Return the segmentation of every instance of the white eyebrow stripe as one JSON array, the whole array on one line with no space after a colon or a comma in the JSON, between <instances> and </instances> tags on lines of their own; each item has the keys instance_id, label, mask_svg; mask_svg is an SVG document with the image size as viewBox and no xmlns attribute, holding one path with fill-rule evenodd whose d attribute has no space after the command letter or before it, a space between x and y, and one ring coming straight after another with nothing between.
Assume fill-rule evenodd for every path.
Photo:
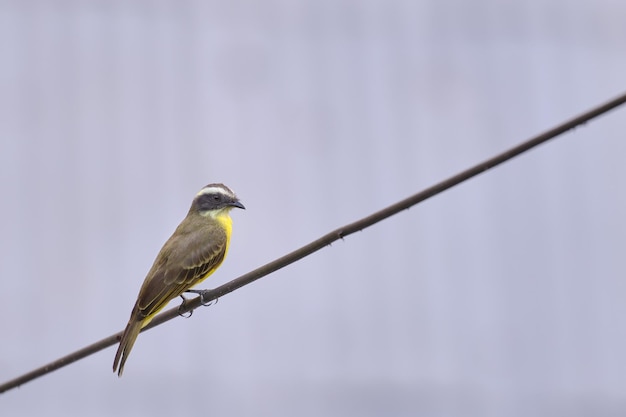
<instances>
[{"instance_id":1,"label":"white eyebrow stripe","mask_svg":"<svg viewBox=\"0 0 626 417\"><path fill-rule=\"evenodd\" d=\"M196 196L201 196L201 195L218 193L229 197L234 197L234 195L230 192L224 188L216 186L209 186L211 187L206 187L202 189L198 192Z\"/></svg>"}]
</instances>

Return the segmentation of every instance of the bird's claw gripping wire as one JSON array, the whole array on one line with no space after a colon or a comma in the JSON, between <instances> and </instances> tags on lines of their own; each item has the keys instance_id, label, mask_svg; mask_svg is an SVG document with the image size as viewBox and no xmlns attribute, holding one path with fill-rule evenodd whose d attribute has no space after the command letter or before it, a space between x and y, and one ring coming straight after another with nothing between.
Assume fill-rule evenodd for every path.
<instances>
[{"instance_id":1,"label":"bird's claw gripping wire","mask_svg":"<svg viewBox=\"0 0 626 417\"><path fill-rule=\"evenodd\" d=\"M198 294L200 297L200 301L201 305L205 306L209 306L217 303L219 299L219 298L210 299L206 302L206 296L212 291L210 290L199 290L189 289L184 292Z\"/></svg>"},{"instance_id":2,"label":"bird's claw gripping wire","mask_svg":"<svg viewBox=\"0 0 626 417\"><path fill-rule=\"evenodd\" d=\"M183 301L182 302L178 308L178 312L179 316L186 318L190 318L192 316L193 312L193 310L188 311L188 315L184 315L186 314L183 312L184 307L188 300L182 295L180 295Z\"/></svg>"}]
</instances>

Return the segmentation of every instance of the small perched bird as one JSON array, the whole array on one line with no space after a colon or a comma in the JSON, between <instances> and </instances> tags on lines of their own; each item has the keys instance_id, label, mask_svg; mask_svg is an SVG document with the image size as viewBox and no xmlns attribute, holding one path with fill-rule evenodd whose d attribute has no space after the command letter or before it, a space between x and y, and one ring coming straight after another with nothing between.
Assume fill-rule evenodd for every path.
<instances>
[{"instance_id":1,"label":"small perched bird","mask_svg":"<svg viewBox=\"0 0 626 417\"><path fill-rule=\"evenodd\" d=\"M227 253L232 229L232 220L229 213L232 208L246 209L233 192L223 184L209 184L201 189L196 195L187 215L161 249L144 281L133 309L128 323L122 335L113 365L113 372L117 371L119 366L118 376L122 375L125 363L141 329L149 323L153 317L171 301L211 275L222 263Z\"/></svg>"}]
</instances>

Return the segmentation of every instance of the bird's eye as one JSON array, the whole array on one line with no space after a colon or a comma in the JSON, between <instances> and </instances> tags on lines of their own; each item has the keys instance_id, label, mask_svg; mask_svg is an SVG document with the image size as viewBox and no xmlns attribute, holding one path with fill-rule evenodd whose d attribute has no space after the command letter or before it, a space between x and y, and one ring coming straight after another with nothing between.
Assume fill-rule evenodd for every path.
<instances>
[{"instance_id":1,"label":"bird's eye","mask_svg":"<svg viewBox=\"0 0 626 417\"><path fill-rule=\"evenodd\" d=\"M213 196L213 200L217 202L221 200L221 195L217 194L214 194Z\"/></svg>"}]
</instances>

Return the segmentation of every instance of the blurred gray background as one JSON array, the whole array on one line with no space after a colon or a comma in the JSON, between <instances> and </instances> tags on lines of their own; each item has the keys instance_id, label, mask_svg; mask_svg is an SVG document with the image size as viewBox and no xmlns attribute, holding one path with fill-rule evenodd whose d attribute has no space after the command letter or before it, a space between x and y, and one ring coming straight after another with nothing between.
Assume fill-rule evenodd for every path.
<instances>
[{"instance_id":1,"label":"blurred gray background","mask_svg":"<svg viewBox=\"0 0 626 417\"><path fill-rule=\"evenodd\" d=\"M193 195L208 182L224 182L237 192L248 210L234 212L234 233L228 260L202 287L215 287L292 250L331 230L399 200L619 94L626 88L626 4L622 1L307 0L297 1L0 1L0 316L0 377L4 382L122 329L153 258L189 208ZM187 320L177 319L140 336L121 380L112 373L113 347L0 396L2 416L167 416L194 413L223 416L626 416L626 193L624 189L626 110L622 108L535 150L227 296Z\"/></svg>"}]
</instances>

